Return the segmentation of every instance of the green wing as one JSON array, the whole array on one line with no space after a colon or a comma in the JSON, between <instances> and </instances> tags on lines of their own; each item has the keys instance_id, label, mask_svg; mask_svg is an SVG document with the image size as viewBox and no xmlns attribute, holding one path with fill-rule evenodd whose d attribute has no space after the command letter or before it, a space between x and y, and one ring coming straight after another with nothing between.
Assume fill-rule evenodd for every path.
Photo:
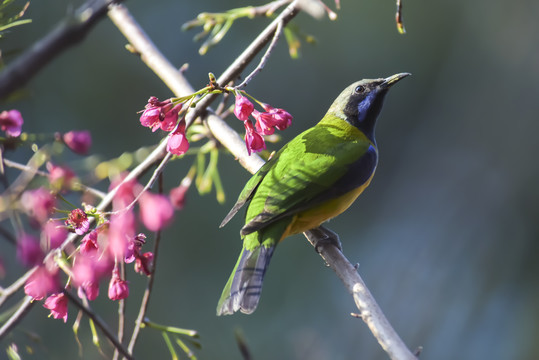
<instances>
[{"instance_id":1,"label":"green wing","mask_svg":"<svg viewBox=\"0 0 539 360\"><path fill-rule=\"evenodd\" d=\"M313 207L342 193L333 187L347 176L352 165L366 153L372 145L360 131L341 120L336 118L331 122L317 125L301 134L283 147L270 168L265 170L263 177L257 180L256 187L248 194L251 201L246 216L246 224L240 232L243 236L261 229L280 219Z\"/></svg>"},{"instance_id":2,"label":"green wing","mask_svg":"<svg viewBox=\"0 0 539 360\"><path fill-rule=\"evenodd\" d=\"M279 154L278 152L272 159L264 164L251 178L246 184L243 189L239 196L237 201L233 207L229 212L220 225L220 228L224 226L231 220L244 204L248 202L252 198L254 193L257 189L260 183L265 176L274 164Z\"/></svg>"}]
</instances>

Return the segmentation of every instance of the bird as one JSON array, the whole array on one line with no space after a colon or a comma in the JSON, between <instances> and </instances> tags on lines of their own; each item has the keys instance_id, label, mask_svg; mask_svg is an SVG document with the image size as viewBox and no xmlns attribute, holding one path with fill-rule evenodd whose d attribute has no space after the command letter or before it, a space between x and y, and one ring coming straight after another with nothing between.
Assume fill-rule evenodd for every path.
<instances>
[{"instance_id":1,"label":"bird","mask_svg":"<svg viewBox=\"0 0 539 360\"><path fill-rule=\"evenodd\" d=\"M240 194L236 203L222 222L220 227L226 225L244 205L248 204L245 214L245 223L240 232L243 243L242 251L220 297L217 308L217 315L229 315L239 311L246 314L253 314L259 302L264 276L277 244L290 235L298 234L318 227L326 221L342 213L349 207L371 182L378 163L378 150L375 139L375 125L389 88L411 74L399 73L385 78L359 80L346 87L334 101L324 116L317 124L301 133L286 144L265 163L249 180Z\"/></svg>"}]
</instances>

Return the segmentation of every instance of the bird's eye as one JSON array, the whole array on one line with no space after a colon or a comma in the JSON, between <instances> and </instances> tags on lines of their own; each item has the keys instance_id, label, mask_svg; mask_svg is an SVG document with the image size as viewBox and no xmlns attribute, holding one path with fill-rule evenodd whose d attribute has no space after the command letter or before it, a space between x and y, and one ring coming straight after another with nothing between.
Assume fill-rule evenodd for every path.
<instances>
[{"instance_id":1,"label":"bird's eye","mask_svg":"<svg viewBox=\"0 0 539 360\"><path fill-rule=\"evenodd\" d=\"M355 93L360 93L364 92L365 88L364 86L360 85L355 88Z\"/></svg>"}]
</instances>

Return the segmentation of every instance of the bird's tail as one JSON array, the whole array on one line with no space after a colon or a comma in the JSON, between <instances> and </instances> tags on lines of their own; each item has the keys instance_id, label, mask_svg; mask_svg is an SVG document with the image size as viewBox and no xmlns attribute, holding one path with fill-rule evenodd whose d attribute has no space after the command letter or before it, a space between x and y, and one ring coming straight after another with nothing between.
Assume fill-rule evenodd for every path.
<instances>
[{"instance_id":1,"label":"bird's tail","mask_svg":"<svg viewBox=\"0 0 539 360\"><path fill-rule=\"evenodd\" d=\"M252 250L243 249L230 277L223 291L217 307L217 315L229 315L239 310L244 313L249 314L255 310L258 304L261 294L263 279L268 265L275 249L275 245L271 245L267 247L265 245L261 245Z\"/></svg>"}]
</instances>

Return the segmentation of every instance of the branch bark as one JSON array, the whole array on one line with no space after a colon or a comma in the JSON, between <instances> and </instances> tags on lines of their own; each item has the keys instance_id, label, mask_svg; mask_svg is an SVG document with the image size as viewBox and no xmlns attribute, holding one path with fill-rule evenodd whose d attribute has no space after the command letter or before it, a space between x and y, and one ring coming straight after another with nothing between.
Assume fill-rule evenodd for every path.
<instances>
[{"instance_id":1,"label":"branch bark","mask_svg":"<svg viewBox=\"0 0 539 360\"><path fill-rule=\"evenodd\" d=\"M305 233L309 240L315 244L324 260L333 268L347 289L353 296L361 316L388 355L393 359L416 359L390 325L356 270L337 247L320 241L324 238L315 230ZM98 0L85 4L90 10L89 17L77 19L74 26L68 22L62 24L0 74L0 98L4 98L27 81L61 51L81 40L94 23L101 17L110 4L117 4L120 0ZM152 69L178 97L195 91L183 76L157 49L123 6L116 5L110 7L109 16L121 30L141 56L142 60ZM259 156L249 156L242 138L220 118L207 108L216 97L207 95L198 105L190 117L190 123L199 116L203 116L211 132L239 161L251 174L257 171L264 162ZM251 44L218 79L219 84L226 84L238 77L247 66L272 38L280 23L283 27L300 11L296 0L291 3ZM149 157L129 174L125 181L135 178L151 166L162 159L165 154L166 141L162 141ZM10 328L19 321L29 309L31 303L27 300L0 330L0 339L7 333L6 327ZM117 190L111 190L96 208L102 210L108 207ZM61 246L60 251L73 241L77 236L71 236ZM129 357L129 352L124 349L121 344L115 344L125 357ZM114 334L107 335L114 342L115 338Z\"/></svg>"},{"instance_id":2,"label":"branch bark","mask_svg":"<svg viewBox=\"0 0 539 360\"><path fill-rule=\"evenodd\" d=\"M37 42L3 70L0 74L0 100L5 98L25 84L53 59L65 50L83 40L85 36L101 18L107 14L108 7L112 4L121 2L123 0L89 0L80 7L70 16L63 21L52 31Z\"/></svg>"},{"instance_id":3,"label":"branch bark","mask_svg":"<svg viewBox=\"0 0 539 360\"><path fill-rule=\"evenodd\" d=\"M417 359L402 341L385 316L355 268L336 246L324 241L328 237L328 233L321 234L318 229L304 233L309 241L315 245L321 256L330 266L341 280L348 291L352 294L361 317L391 359L406 360ZM152 63L160 63L157 73L177 96L195 92L180 72L175 69L146 36L135 21L129 14L127 9L121 5L116 5L108 14L130 42L141 55L141 60L152 59ZM203 111L207 111L205 120L214 137L226 147L250 173L255 173L265 162L258 156L248 154L243 140L227 123L206 108L216 96L207 96L198 105L191 122ZM225 84L237 77L258 52L269 42L281 22L283 27L299 12L295 0L271 23L217 80L219 84ZM167 76L163 77L163 69L166 69ZM181 79L177 83L172 79Z\"/></svg>"},{"instance_id":4,"label":"branch bark","mask_svg":"<svg viewBox=\"0 0 539 360\"><path fill-rule=\"evenodd\" d=\"M68 290L64 290L63 292L68 298L71 303L84 312L85 315L89 317L106 336L113 344L116 349L126 358L130 360L134 358L132 356L128 351L120 342L113 332L109 329L107 325L97 314L87 307L75 296L71 294Z\"/></svg>"}]
</instances>

